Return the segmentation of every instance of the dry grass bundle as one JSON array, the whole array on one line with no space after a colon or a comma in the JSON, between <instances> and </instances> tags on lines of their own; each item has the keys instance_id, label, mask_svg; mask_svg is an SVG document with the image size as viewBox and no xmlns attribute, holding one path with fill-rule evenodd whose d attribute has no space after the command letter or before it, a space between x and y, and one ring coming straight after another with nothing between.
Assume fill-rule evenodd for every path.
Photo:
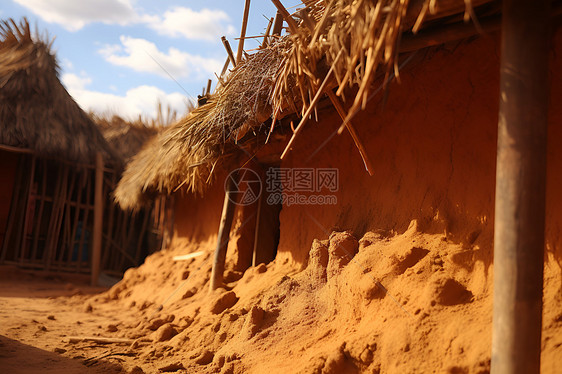
<instances>
[{"instance_id":1,"label":"dry grass bundle","mask_svg":"<svg viewBox=\"0 0 562 374\"><path fill-rule=\"evenodd\" d=\"M72 98L61 83L58 76L58 66L49 42L43 41L39 34L32 35L28 21L24 19L19 25L13 20L1 21L0 26L0 124L0 143L21 148L30 148L39 155L66 159L72 161L87 163L93 162L96 152L101 150L107 161L120 162L119 158L107 143L94 123Z\"/></svg>"},{"instance_id":2,"label":"dry grass bundle","mask_svg":"<svg viewBox=\"0 0 562 374\"><path fill-rule=\"evenodd\" d=\"M289 48L282 68L279 72L272 99L276 112L287 106L300 106L302 115L308 110L329 67L333 70L334 81L328 85L329 89L337 87L336 96L343 96L345 88L358 87L348 114L365 107L375 77L385 75L385 83L392 70L398 78L397 60L401 34L409 30L417 32L425 21L465 11L464 19L474 18L473 1L469 0L388 0L371 1L367 0L304 0L305 8L294 15L299 21L292 20L289 24L291 33ZM287 103L288 98L293 97L294 90L289 82L296 81L299 95L297 102ZM474 0L477 6L490 0Z\"/></svg>"},{"instance_id":3,"label":"dry grass bundle","mask_svg":"<svg viewBox=\"0 0 562 374\"><path fill-rule=\"evenodd\" d=\"M354 0L333 0L327 3L321 0L305 1L308 22L302 21L298 31L291 34L292 44L288 52L286 61L280 73L273 96L276 108L281 108L287 95L287 77L296 77L301 95L302 111L306 111L320 84L318 70L322 63L332 67L338 90L337 95L341 95L346 87L359 86L350 112L365 104L374 78L381 68L388 75L397 57L399 37L402 31L402 22L408 8L408 0L382 0L378 1ZM341 57L336 60L336 56L341 53Z\"/></svg>"},{"instance_id":4,"label":"dry grass bundle","mask_svg":"<svg viewBox=\"0 0 562 374\"><path fill-rule=\"evenodd\" d=\"M232 71L227 80L205 104L194 110L183 119L168 128L148 144L130 162L115 192L116 199L123 208L134 208L140 202L144 201L143 193L170 193L182 186L193 192L202 192L210 178L217 163L238 153L235 142L254 126L258 126L271 115L271 107L268 103L273 85L273 80L283 58L282 53L283 45L277 44L245 59Z\"/></svg>"},{"instance_id":5,"label":"dry grass bundle","mask_svg":"<svg viewBox=\"0 0 562 374\"><path fill-rule=\"evenodd\" d=\"M132 122L128 121L117 115L107 116L102 116L94 114L90 114L95 123L97 124L106 140L122 158L124 160L128 160L137 153L148 140L156 135L161 127L152 126L143 122L140 118Z\"/></svg>"}]
</instances>

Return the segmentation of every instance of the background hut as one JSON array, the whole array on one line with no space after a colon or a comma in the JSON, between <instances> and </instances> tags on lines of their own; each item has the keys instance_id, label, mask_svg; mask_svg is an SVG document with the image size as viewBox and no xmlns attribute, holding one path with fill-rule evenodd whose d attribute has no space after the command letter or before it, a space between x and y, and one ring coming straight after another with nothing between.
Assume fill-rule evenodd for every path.
<instances>
[{"instance_id":1,"label":"background hut","mask_svg":"<svg viewBox=\"0 0 562 374\"><path fill-rule=\"evenodd\" d=\"M103 160L97 172L104 178L100 183L100 207L107 217L101 236L101 253L102 269L122 271L130 255L121 248L109 245L120 236L133 234L124 227L112 233L108 212L114 209L110 196L122 164L122 158L107 142L97 126L72 98L60 82L57 61L45 37L33 35L26 19L19 24L10 19L0 24L0 160L1 167L0 200L0 262L41 269L89 272L91 268L94 221L96 159ZM134 256L128 266L136 265Z\"/></svg>"}]
</instances>

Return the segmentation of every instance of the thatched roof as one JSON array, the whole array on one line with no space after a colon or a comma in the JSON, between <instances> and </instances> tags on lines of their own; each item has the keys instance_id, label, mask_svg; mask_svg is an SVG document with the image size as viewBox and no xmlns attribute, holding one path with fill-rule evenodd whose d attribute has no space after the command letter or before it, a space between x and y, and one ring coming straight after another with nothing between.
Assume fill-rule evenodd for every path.
<instances>
[{"instance_id":1,"label":"thatched roof","mask_svg":"<svg viewBox=\"0 0 562 374\"><path fill-rule=\"evenodd\" d=\"M108 142L123 160L128 160L138 153L144 144L157 135L161 127L150 126L140 120L132 121L128 121L117 115L112 115L110 118L92 114L92 118L98 126L107 142Z\"/></svg>"},{"instance_id":2,"label":"thatched roof","mask_svg":"<svg viewBox=\"0 0 562 374\"><path fill-rule=\"evenodd\" d=\"M71 97L59 80L59 70L55 55L51 52L51 45L38 35L32 35L28 22L24 19L18 26L13 20L1 21L0 26L0 144L29 149L40 156L60 158L73 162L92 163L97 151L101 151L107 161L115 162L119 160L92 120Z\"/></svg>"},{"instance_id":3,"label":"thatched roof","mask_svg":"<svg viewBox=\"0 0 562 374\"><path fill-rule=\"evenodd\" d=\"M289 27L289 34L270 43L238 64L206 104L164 132L143 150L130 162L116 191L116 197L123 208L136 207L146 194L169 193L183 185L196 192L203 189L215 165L226 161L237 147L237 141L250 130L262 126L265 120L273 118L272 130L277 119L291 112L301 115L304 122L321 97L327 94L336 109L347 88L354 96L346 100L353 103L347 113L340 112L345 123L368 101L375 78L386 78L398 73L397 64L403 38L412 35L425 25L432 26L437 23L458 23L476 16L473 6L490 3L479 8L486 14L497 12L497 3L484 0L445 0L437 2L433 0L380 0L376 1L336 0L304 0L305 8L294 15L285 17ZM361 141L355 137L353 128L347 126L361 152Z\"/></svg>"}]
</instances>

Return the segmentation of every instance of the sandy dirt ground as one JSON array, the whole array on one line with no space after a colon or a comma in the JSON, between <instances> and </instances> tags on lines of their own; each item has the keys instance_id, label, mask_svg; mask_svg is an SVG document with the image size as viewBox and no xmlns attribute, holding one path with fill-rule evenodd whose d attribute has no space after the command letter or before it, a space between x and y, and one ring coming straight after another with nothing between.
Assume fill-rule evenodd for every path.
<instances>
[{"instance_id":1,"label":"sandy dirt ground","mask_svg":"<svg viewBox=\"0 0 562 374\"><path fill-rule=\"evenodd\" d=\"M167 372L190 373L407 373L488 373L490 368L492 300L491 289L493 275L490 262L474 261L474 257L485 258L492 253L478 253L478 245L470 248L448 242L444 235L421 233L414 220L406 232L369 232L359 239L347 232L333 232L329 238L314 241L307 264L298 269L276 261L250 269L243 274L227 270L228 287L209 293L208 286L213 242L183 243L149 257L141 267L127 271L123 280L109 290L89 288L84 278L47 277L9 268L3 269L0 284L0 371L7 373L156 373ZM562 307L560 268L556 262L547 260L545 271L542 372L555 374L562 357ZM71 337L97 337L125 340L121 343L103 344L91 341L68 342ZM174 261L173 256L202 250L204 255L185 261Z\"/></svg>"}]
</instances>

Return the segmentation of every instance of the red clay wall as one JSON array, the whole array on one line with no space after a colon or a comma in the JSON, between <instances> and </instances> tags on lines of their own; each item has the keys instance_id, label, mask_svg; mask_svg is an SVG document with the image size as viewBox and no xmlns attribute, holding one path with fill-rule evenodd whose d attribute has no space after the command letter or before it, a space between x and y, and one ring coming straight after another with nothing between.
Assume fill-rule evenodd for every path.
<instances>
[{"instance_id":1,"label":"red clay wall","mask_svg":"<svg viewBox=\"0 0 562 374\"><path fill-rule=\"evenodd\" d=\"M335 137L311 159L306 160L342 122L332 110L320 114L320 123L309 122L281 167L331 167L339 169L339 189L336 194L338 206L305 205L284 206L281 215L281 233L279 256L288 258L298 264L306 261L313 238L326 239L333 229L352 229L359 237L367 231L380 229L404 232L413 219L417 219L421 231L446 233L448 240L469 244L475 240L478 250L473 252L474 260L482 259L489 264L492 245L499 78L499 36L495 35L471 42L446 46L437 51L421 52L400 72L401 84L391 83L388 100L383 106L380 95L372 101L367 109L357 115L353 122L374 166L374 175L370 177L365 170L357 149L347 133ZM562 140L562 108L554 103L562 103L562 57L552 54L552 101L549 127L547 225L548 247L551 251L560 246L560 232L562 216L562 175L562 151L558 145ZM562 36L558 33L555 44L562 48Z\"/></svg>"},{"instance_id":2,"label":"red clay wall","mask_svg":"<svg viewBox=\"0 0 562 374\"><path fill-rule=\"evenodd\" d=\"M19 155L15 153L3 151L0 151L0 226L0 246L3 241L6 229L12 195L14 184L15 175L18 163Z\"/></svg>"},{"instance_id":3,"label":"red clay wall","mask_svg":"<svg viewBox=\"0 0 562 374\"><path fill-rule=\"evenodd\" d=\"M370 102L368 107L354 118L353 123L366 148L374 169L374 176L368 175L352 139L346 132L333 138L310 159L327 137L339 127L341 121L332 110L320 111L320 123L309 122L281 166L285 168L337 168L339 172L339 189L334 194L337 198L337 205L285 205L281 212L281 233L278 256L281 262L288 260L297 266L306 262L313 238L326 239L333 230L351 230L360 238L366 231L381 230L404 232L413 220L417 220L419 230L430 233L444 233L451 242L466 244L472 248L470 261L483 261L487 269L491 262L495 182L496 140L499 90L499 35L494 35L470 42L448 45L432 51L422 51L400 72L401 83L392 82L387 100L383 105L381 95ZM555 104L562 102L562 57L552 53L551 79L551 106L549 130L547 208L547 249L561 263L562 187L562 151L558 145L562 140L562 109ZM224 175L221 175L201 199L189 194L177 199L175 223L176 239L187 238L191 241L216 241L224 195ZM236 256L236 244L241 235L234 235L234 240L229 247L229 257ZM246 219L239 209L234 224L235 229ZM558 33L555 39L555 46L562 47L562 34Z\"/></svg>"}]
</instances>

